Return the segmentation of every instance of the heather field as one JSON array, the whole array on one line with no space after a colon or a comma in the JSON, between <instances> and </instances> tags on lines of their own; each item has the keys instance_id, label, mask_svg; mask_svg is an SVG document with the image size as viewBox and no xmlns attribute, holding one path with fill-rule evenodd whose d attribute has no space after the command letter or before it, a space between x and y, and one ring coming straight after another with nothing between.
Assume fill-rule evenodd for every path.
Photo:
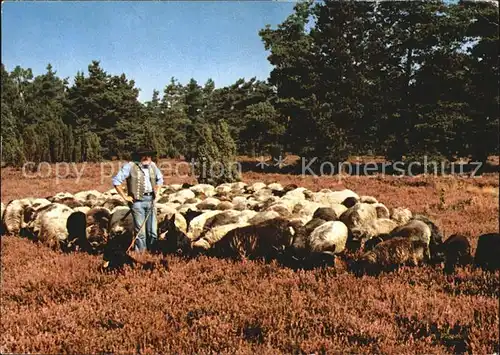
<instances>
[{"instance_id":1,"label":"heather field","mask_svg":"<svg viewBox=\"0 0 500 355\"><path fill-rule=\"evenodd\" d=\"M167 256L168 268L155 256L137 256L143 261L152 261L153 269L126 269L124 273L105 274L98 271L101 258L84 254L61 254L15 236L2 237L1 314L0 349L2 353L245 353L378 353L391 354L424 353L428 354L459 353L489 354L499 352L499 275L468 268L458 269L454 275L446 276L439 267L404 268L397 272L358 278L347 271L341 259L335 269L320 269L309 271L294 271L277 265L252 262L239 263L205 257L189 260ZM427 215L440 227L446 237L454 233L469 235L474 252L479 234L498 231L499 173L488 173L481 177L433 176L404 177L386 176L337 176L323 177L245 172L242 181L293 183L313 190L350 188L361 195L372 195L388 207L403 206ZM69 170L64 179L55 179L55 166L46 166L41 175L24 176L22 171L9 168L2 169L2 203L19 197L37 196L44 197L63 191L72 193L88 189L107 190L111 188L110 175L118 170L116 161L102 168L99 164L76 165L77 171ZM191 177L171 177L172 171L164 170L166 183L195 182Z\"/></svg>"}]
</instances>

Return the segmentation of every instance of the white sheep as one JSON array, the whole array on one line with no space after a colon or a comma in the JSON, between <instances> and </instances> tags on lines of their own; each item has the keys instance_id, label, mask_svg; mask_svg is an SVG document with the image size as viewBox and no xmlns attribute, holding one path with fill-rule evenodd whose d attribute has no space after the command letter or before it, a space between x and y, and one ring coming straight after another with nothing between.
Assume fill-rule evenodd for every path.
<instances>
[{"instance_id":1,"label":"white sheep","mask_svg":"<svg viewBox=\"0 0 500 355\"><path fill-rule=\"evenodd\" d=\"M345 189L340 191L329 191L312 193L312 201L320 203L325 206L330 207L336 204L341 204L346 198L351 197L355 198L355 199L359 200L359 196L353 191L348 189Z\"/></svg>"},{"instance_id":2,"label":"white sheep","mask_svg":"<svg viewBox=\"0 0 500 355\"><path fill-rule=\"evenodd\" d=\"M55 203L51 204L52 208L47 209L40 213L39 219L40 223L40 229L38 233L38 240L44 244L54 249L59 249L63 243L68 239L67 223L67 219L74 211L66 205Z\"/></svg>"},{"instance_id":3,"label":"white sheep","mask_svg":"<svg viewBox=\"0 0 500 355\"><path fill-rule=\"evenodd\" d=\"M24 213L25 209L31 205L31 200L27 198L17 199L11 201L5 206L5 210L3 214L3 222L6 234L18 234L21 230L24 217Z\"/></svg>"},{"instance_id":4,"label":"white sheep","mask_svg":"<svg viewBox=\"0 0 500 355\"><path fill-rule=\"evenodd\" d=\"M198 196L202 194L208 197L214 196L216 193L215 187L209 184L197 184L189 188L192 191Z\"/></svg>"},{"instance_id":5,"label":"white sheep","mask_svg":"<svg viewBox=\"0 0 500 355\"><path fill-rule=\"evenodd\" d=\"M266 186L268 187L268 188L272 190L281 191L283 190L283 186L279 183L272 183Z\"/></svg>"},{"instance_id":6,"label":"white sheep","mask_svg":"<svg viewBox=\"0 0 500 355\"><path fill-rule=\"evenodd\" d=\"M186 202L186 200L193 199L195 198L195 193L189 189L182 189L168 196L168 202L180 202L181 204Z\"/></svg>"},{"instance_id":7,"label":"white sheep","mask_svg":"<svg viewBox=\"0 0 500 355\"><path fill-rule=\"evenodd\" d=\"M314 229L307 239L307 243L309 251L315 253L337 254L344 251L348 236L348 229L346 225L339 221L329 221Z\"/></svg>"},{"instance_id":8,"label":"white sheep","mask_svg":"<svg viewBox=\"0 0 500 355\"><path fill-rule=\"evenodd\" d=\"M374 220L378 218L377 213L377 208L372 204L362 203L358 203L350 208L340 216L340 220L351 230L355 229L359 229L368 224Z\"/></svg>"},{"instance_id":9,"label":"white sheep","mask_svg":"<svg viewBox=\"0 0 500 355\"><path fill-rule=\"evenodd\" d=\"M404 207L397 207L392 209L391 208L390 218L396 222L399 226L403 226L411 220L413 216L412 212L408 209Z\"/></svg>"},{"instance_id":10,"label":"white sheep","mask_svg":"<svg viewBox=\"0 0 500 355\"><path fill-rule=\"evenodd\" d=\"M371 196L364 195L359 197L359 202L363 203L367 203L374 204L378 203L378 201L375 197Z\"/></svg>"}]
</instances>

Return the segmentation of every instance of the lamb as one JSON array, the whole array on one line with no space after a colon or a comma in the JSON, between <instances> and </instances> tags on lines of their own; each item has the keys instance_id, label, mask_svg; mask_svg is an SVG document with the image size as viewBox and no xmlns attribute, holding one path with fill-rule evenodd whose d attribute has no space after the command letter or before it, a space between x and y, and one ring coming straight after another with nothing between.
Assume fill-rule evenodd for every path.
<instances>
[{"instance_id":1,"label":"lamb","mask_svg":"<svg viewBox=\"0 0 500 355\"><path fill-rule=\"evenodd\" d=\"M453 234L443 243L441 248L444 255L445 265L444 272L449 273L454 272L456 266L464 266L469 264L472 262L471 247L468 239L465 235Z\"/></svg>"},{"instance_id":2,"label":"lamb","mask_svg":"<svg viewBox=\"0 0 500 355\"><path fill-rule=\"evenodd\" d=\"M393 270L405 265L416 266L428 261L429 257L427 245L424 241L418 240L412 240L408 238L401 237L397 237L382 242L377 245L371 250L362 255L354 271L359 275L365 273L375 275L383 271Z\"/></svg>"},{"instance_id":3,"label":"lamb","mask_svg":"<svg viewBox=\"0 0 500 355\"><path fill-rule=\"evenodd\" d=\"M487 233L489 234L484 234L478 237L478 242L474 259L474 263L476 266L492 272L500 269L500 233Z\"/></svg>"}]
</instances>

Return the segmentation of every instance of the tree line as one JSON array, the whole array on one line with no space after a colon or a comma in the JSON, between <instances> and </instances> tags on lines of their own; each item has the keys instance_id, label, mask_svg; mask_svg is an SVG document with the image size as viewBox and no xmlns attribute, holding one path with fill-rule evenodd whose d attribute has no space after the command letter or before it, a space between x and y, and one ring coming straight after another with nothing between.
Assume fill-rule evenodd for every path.
<instances>
[{"instance_id":1,"label":"tree line","mask_svg":"<svg viewBox=\"0 0 500 355\"><path fill-rule=\"evenodd\" d=\"M343 2L326 0L320 3L305 1L297 3L292 14L274 29L268 26L259 32L273 69L268 80L240 79L230 86L216 88L212 79L201 85L194 78L184 85L172 77L161 93L155 89L150 100L144 103L138 101L139 90L128 76L109 74L96 59L88 66L88 73L78 72L70 86L68 78L60 78L49 63L44 74L34 76L32 70L18 66L9 72L2 63L1 82L2 161L9 165L21 165L25 162L94 161L116 157L124 160L136 146L149 142L161 157L183 157L187 159L220 160L239 154L249 155L276 154L285 151L321 161L339 162L354 154L377 154L392 159L420 159L423 155L451 161L463 157L484 161L498 150L498 5L486 2Z\"/></svg>"}]
</instances>

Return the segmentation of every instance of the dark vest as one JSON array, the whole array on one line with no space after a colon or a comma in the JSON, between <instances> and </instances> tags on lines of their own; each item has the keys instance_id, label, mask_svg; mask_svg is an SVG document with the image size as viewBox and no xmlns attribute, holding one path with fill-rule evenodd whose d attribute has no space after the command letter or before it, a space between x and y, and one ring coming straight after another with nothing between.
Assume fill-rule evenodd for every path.
<instances>
[{"instance_id":1,"label":"dark vest","mask_svg":"<svg viewBox=\"0 0 500 355\"><path fill-rule=\"evenodd\" d=\"M131 166L130 174L127 180L127 185L128 195L132 197L135 200L142 200L145 189L145 173L141 170L140 163L130 162ZM149 164L149 173L151 185L153 189L153 193L156 185L156 172L154 168L154 163Z\"/></svg>"}]
</instances>

